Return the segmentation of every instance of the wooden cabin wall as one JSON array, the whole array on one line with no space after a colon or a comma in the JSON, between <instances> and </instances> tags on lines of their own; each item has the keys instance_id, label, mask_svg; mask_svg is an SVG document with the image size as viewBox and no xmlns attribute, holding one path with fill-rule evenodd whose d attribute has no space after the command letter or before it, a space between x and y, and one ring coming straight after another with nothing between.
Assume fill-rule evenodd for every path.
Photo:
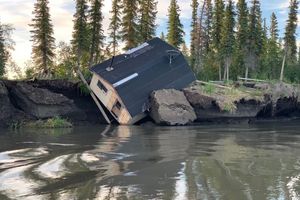
<instances>
[{"instance_id":1,"label":"wooden cabin wall","mask_svg":"<svg viewBox=\"0 0 300 200\"><path fill-rule=\"evenodd\" d=\"M90 84L90 86L92 90L106 108L111 112L117 100L118 101L122 104L120 105L122 105L119 116L115 119L121 124L130 124L130 122L132 118L128 111L127 110L117 92L110 83L109 83L96 74L94 74ZM99 81L104 85L107 90L107 92L106 93L100 89L98 85L98 81Z\"/></svg>"}]
</instances>

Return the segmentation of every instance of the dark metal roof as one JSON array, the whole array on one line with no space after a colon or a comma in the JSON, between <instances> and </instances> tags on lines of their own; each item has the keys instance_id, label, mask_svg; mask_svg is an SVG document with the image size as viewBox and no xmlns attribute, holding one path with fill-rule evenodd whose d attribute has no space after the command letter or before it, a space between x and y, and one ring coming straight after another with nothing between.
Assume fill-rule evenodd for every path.
<instances>
[{"instance_id":1,"label":"dark metal roof","mask_svg":"<svg viewBox=\"0 0 300 200\"><path fill-rule=\"evenodd\" d=\"M107 69L111 63L111 59L108 60L100 64L93 66L90 70L95 73L96 73L112 84L119 83L129 77L134 77L115 87L115 88L129 112L132 116L142 113L144 105L147 101L150 93L155 90L172 88L177 89L181 89L183 88L195 80L195 76L190 69L187 62L181 53L174 57L171 65L167 51L176 49L165 42L158 38L155 38L147 42L149 45L144 45L144 47L130 54L123 54L115 57L113 64L113 71L107 71ZM131 76L136 75L138 76Z\"/></svg>"}]
</instances>

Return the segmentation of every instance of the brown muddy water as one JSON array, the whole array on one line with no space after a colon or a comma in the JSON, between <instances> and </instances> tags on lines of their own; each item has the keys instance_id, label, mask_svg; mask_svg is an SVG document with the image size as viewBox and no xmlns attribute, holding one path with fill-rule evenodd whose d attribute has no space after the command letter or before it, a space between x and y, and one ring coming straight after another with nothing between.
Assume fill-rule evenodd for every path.
<instances>
[{"instance_id":1,"label":"brown muddy water","mask_svg":"<svg viewBox=\"0 0 300 200\"><path fill-rule=\"evenodd\" d=\"M245 199L254 200L300 199L300 121L287 122L265 123L257 125L208 125L185 127L154 127L132 126L108 127L104 126L54 130L21 130L17 132L0 130L0 199L60 199L64 200L77 199L168 199L177 200L212 199L241 200Z\"/></svg>"}]
</instances>

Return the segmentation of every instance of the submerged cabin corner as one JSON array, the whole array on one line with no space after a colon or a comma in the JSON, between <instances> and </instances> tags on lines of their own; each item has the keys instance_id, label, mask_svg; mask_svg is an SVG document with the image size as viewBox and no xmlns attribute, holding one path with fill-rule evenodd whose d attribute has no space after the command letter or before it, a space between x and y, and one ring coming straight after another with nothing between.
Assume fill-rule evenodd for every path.
<instances>
[{"instance_id":1,"label":"submerged cabin corner","mask_svg":"<svg viewBox=\"0 0 300 200\"><path fill-rule=\"evenodd\" d=\"M195 77L182 53L164 41L158 38L155 38L143 44L120 55L114 57L90 68L93 75L90 85L93 92L115 119L121 124L128 125L136 123L145 117L148 107L149 95L154 91L162 89L182 89L194 81L195 81Z\"/></svg>"}]
</instances>

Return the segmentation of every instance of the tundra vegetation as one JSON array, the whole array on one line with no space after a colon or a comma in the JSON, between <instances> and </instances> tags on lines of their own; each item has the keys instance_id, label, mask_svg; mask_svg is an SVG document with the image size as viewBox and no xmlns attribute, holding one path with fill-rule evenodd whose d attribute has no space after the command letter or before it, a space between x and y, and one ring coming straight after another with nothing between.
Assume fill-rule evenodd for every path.
<instances>
[{"instance_id":1,"label":"tundra vegetation","mask_svg":"<svg viewBox=\"0 0 300 200\"><path fill-rule=\"evenodd\" d=\"M236 111L237 107L236 106L236 102L238 102L243 99L243 100L247 101L248 100L254 100L258 102L264 102L264 96L268 92L260 89L247 88L243 86L238 85L228 84L225 86L215 84L211 83L200 84L198 83L199 84L195 84L190 88L200 91L200 93L213 99L215 99L216 103L219 107L221 111L229 112L233 112Z\"/></svg>"},{"instance_id":2,"label":"tundra vegetation","mask_svg":"<svg viewBox=\"0 0 300 200\"><path fill-rule=\"evenodd\" d=\"M298 0L290 0L289 12L284 31L279 30L277 16L273 12L269 19L262 19L260 0L240 0L236 1L230 0L191 0L191 32L185 34L180 16L180 2L176 0L169 0L168 17L165 31L157 33L157 12L158 0L112 0L111 4L109 29L106 36L103 29L104 18L103 11L104 0L75 0L75 6L73 34L69 41L57 41L54 37L54 27L51 20L49 0L36 0L34 4L33 16L31 24L32 60L27 62L26 66L17 66L10 56L15 43L11 40L13 25L4 24L0 22L0 76L5 77L9 72L14 74L14 78L49 78L78 79L75 71L78 67L83 71L85 76L90 77L88 67L138 45L154 37L159 34L161 38L176 47L180 48L189 62L192 69L200 80L234 81L239 77L300 83L300 52L297 48L296 38L298 7ZM187 34L191 36L189 47L185 41ZM24 75L20 72L25 68L27 69Z\"/></svg>"}]
</instances>

